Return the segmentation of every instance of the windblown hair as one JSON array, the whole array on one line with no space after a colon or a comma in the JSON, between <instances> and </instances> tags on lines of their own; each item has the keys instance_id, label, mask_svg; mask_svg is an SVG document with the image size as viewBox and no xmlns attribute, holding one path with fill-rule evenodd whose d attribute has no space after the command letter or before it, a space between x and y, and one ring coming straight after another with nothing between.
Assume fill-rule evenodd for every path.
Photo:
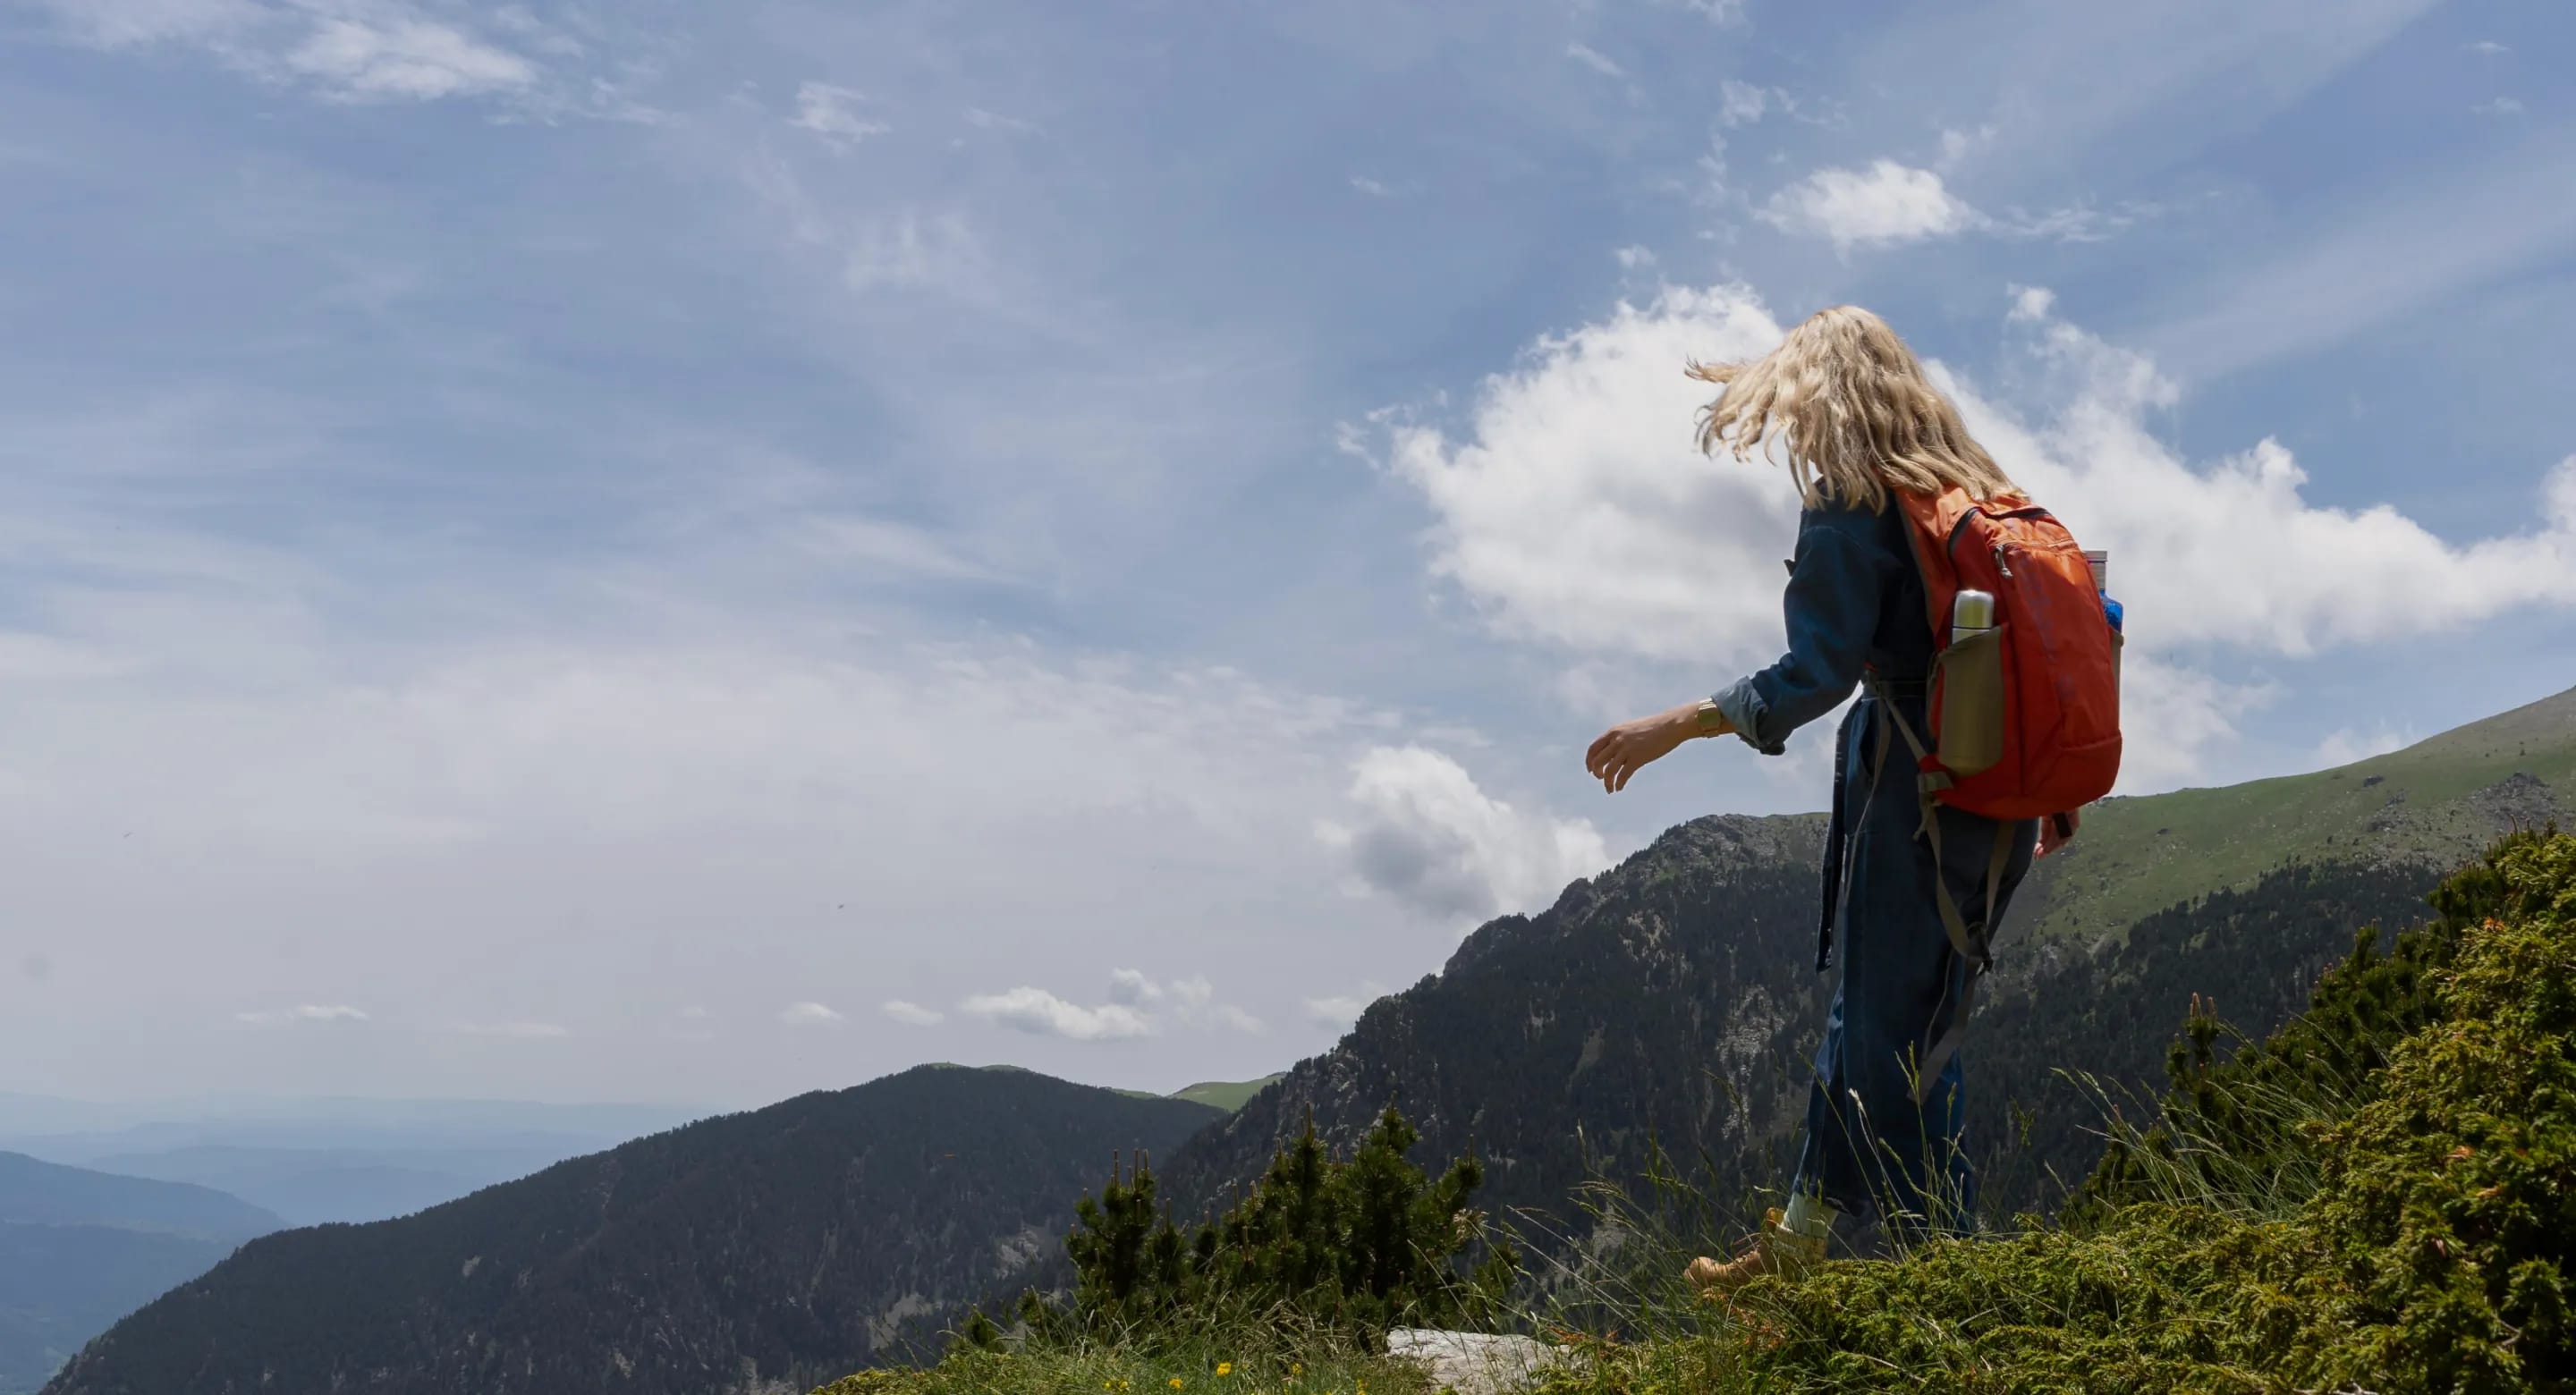
<instances>
[{"instance_id":1,"label":"windblown hair","mask_svg":"<svg viewBox=\"0 0 2576 1395\"><path fill-rule=\"evenodd\" d=\"M1912 493L1937 493L1956 485L1980 500L2020 496L2020 490L1969 435L1954 405L1930 383L1914 353L1878 315L1855 306L1836 306L1817 313L1792 329L1778 348L1750 363L1689 364L1686 375L1724 387L1700 415L1699 446L1707 454L1725 445L1739 461L1750 458L1776 429L1787 449L1789 469L1806 506L1866 504L1873 512L1885 508L1890 487Z\"/></svg>"}]
</instances>

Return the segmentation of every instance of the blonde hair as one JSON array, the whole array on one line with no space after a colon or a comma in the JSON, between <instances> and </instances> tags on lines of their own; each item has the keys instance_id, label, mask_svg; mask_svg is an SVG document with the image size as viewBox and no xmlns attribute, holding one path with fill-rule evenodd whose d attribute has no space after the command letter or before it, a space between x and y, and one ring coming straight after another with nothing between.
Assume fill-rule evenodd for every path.
<instances>
[{"instance_id":1,"label":"blonde hair","mask_svg":"<svg viewBox=\"0 0 2576 1395\"><path fill-rule=\"evenodd\" d=\"M1790 471L1806 506L1866 504L1874 513L1886 507L1888 488L1933 495L1956 485L1981 500L2020 495L2019 489L1968 434L1955 406L1930 383L1913 351L1877 314L1846 304L1823 310L1791 329L1779 347L1751 363L1688 364L1686 375L1725 388L1700 414L1699 447L1709 455L1725 444L1740 462L1761 448L1775 427L1787 445Z\"/></svg>"}]
</instances>

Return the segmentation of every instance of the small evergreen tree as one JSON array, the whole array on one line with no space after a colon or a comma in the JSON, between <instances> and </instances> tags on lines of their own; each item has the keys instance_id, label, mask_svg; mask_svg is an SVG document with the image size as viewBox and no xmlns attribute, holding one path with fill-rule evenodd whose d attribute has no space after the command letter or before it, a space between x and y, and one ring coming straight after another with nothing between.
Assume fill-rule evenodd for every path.
<instances>
[{"instance_id":1,"label":"small evergreen tree","mask_svg":"<svg viewBox=\"0 0 2576 1395\"><path fill-rule=\"evenodd\" d=\"M1280 1150L1257 1183L1221 1216L1185 1237L1162 1208L1143 1160L1123 1178L1116 1167L1100 1198L1083 1198L1066 1247L1078 1274L1070 1313L1059 1313L1033 1297L1023 1300L1023 1316L1033 1332L1117 1329L1132 1334L1170 1323L1190 1310L1219 1304L1288 1309L1313 1322L1374 1335L1403 1320L1445 1325L1490 1321L1518 1274L1518 1256L1506 1243L1488 1243L1485 1217L1468 1205L1484 1176L1474 1156L1460 1158L1434 1180L1406 1157L1419 1134L1391 1105L1346 1162L1332 1159L1309 1118L1299 1136Z\"/></svg>"}]
</instances>

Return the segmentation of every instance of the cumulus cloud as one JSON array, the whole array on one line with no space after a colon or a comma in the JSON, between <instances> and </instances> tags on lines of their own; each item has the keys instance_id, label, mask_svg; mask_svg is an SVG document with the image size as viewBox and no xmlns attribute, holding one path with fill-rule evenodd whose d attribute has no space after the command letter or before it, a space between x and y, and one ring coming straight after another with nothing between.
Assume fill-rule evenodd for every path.
<instances>
[{"instance_id":1,"label":"cumulus cloud","mask_svg":"<svg viewBox=\"0 0 2576 1395\"><path fill-rule=\"evenodd\" d=\"M2268 438L2215 461L2189 462L2149 430L2149 413L2178 401L2178 388L2147 359L2065 323L2045 288L2014 288L2006 313L2012 377L2028 386L2009 407L1934 365L1982 442L2088 543L2112 553L2112 585L2131 615L2124 695L2131 729L2154 736L2133 743L2121 788L2136 794L2192 778L2234 735L2240 715L2274 696L2266 686L2223 683L2206 670L2209 646L2285 657L2457 628L2523 605L2576 605L2576 456L2546 471L2521 526L2463 544L2447 543L2392 507L2334 508L2306 499L2307 472L2285 446ZM1687 668L1711 686L1778 656L1780 571L1795 533L1795 498L1776 467L1699 458L1692 444L1693 414L1709 390L1680 376L1684 360L1751 357L1775 346L1782 330L1748 288L1667 288L1643 308L1623 302L1601 320L1537 342L1511 370L1491 376L1454 432L1387 410L1370 421L1386 468L1421 491L1435 513L1430 568L1472 600L1494 631L1582 660L1643 660ZM1420 884L1431 899L1474 880L1454 872ZM1391 879L1401 881L1409 859L1387 853Z\"/></svg>"},{"instance_id":2,"label":"cumulus cloud","mask_svg":"<svg viewBox=\"0 0 2576 1395\"><path fill-rule=\"evenodd\" d=\"M235 1013L236 1020L247 1024L271 1026L307 1022L365 1021L370 1019L367 1013L355 1007L343 1005L314 1005L309 1004L281 1009Z\"/></svg>"},{"instance_id":3,"label":"cumulus cloud","mask_svg":"<svg viewBox=\"0 0 2576 1395\"><path fill-rule=\"evenodd\" d=\"M2480 115L2501 117L2521 114L2524 110L2524 106L2519 100L2510 96L2499 96L2486 102L2478 104L2472 108L2473 112Z\"/></svg>"},{"instance_id":4,"label":"cumulus cloud","mask_svg":"<svg viewBox=\"0 0 2576 1395\"><path fill-rule=\"evenodd\" d=\"M1116 1040L1150 1035L1153 1026L1144 1014L1132 1007L1114 1003L1096 1007L1079 1006L1038 987L1022 986L1000 993L970 997L961 1004L962 1011L1024 1032L1076 1041Z\"/></svg>"},{"instance_id":5,"label":"cumulus cloud","mask_svg":"<svg viewBox=\"0 0 2576 1395\"><path fill-rule=\"evenodd\" d=\"M904 1025L919 1027L935 1026L944 1021L944 1014L905 1000L887 1000L879 1006L881 1011L887 1018Z\"/></svg>"},{"instance_id":6,"label":"cumulus cloud","mask_svg":"<svg viewBox=\"0 0 2576 1395\"><path fill-rule=\"evenodd\" d=\"M1373 748L1355 764L1348 798L1358 809L1352 822L1325 821L1318 826L1318 837L1346 853L1352 873L1367 887L1438 920L1471 923L1502 912L1533 909L1551 899L1568 881L1597 872L1611 861L1604 840L1588 821L1559 819L1517 809L1484 793L1464 768L1447 755L1417 746Z\"/></svg>"},{"instance_id":7,"label":"cumulus cloud","mask_svg":"<svg viewBox=\"0 0 2576 1395\"><path fill-rule=\"evenodd\" d=\"M1941 173L1883 158L1862 169L1831 167L1818 170L1775 193L1754 215L1789 234L1826 238L1841 252L1949 237L1972 232L2005 239L2076 242L2099 241L2157 211L2153 204L2129 203L2108 211L2081 202L2035 212L2015 206L1996 214L1982 211L1950 191ZM1962 159L1980 138L1945 130L1939 167L1948 168ZM1704 164L1716 161L1722 178L1722 157L1714 154Z\"/></svg>"},{"instance_id":8,"label":"cumulus cloud","mask_svg":"<svg viewBox=\"0 0 2576 1395\"><path fill-rule=\"evenodd\" d=\"M812 1001L800 1001L783 1008L778 1015L780 1021L790 1025L811 1026L828 1024L842 1020L842 1014L827 1005Z\"/></svg>"},{"instance_id":9,"label":"cumulus cloud","mask_svg":"<svg viewBox=\"0 0 2576 1395\"><path fill-rule=\"evenodd\" d=\"M1775 194L1756 214L1785 232L1826 237L1838 250L1895 244L1949 236L1980 226L1982 219L1975 209L1949 191L1938 173L1882 158L1859 170L1834 167L1820 169Z\"/></svg>"},{"instance_id":10,"label":"cumulus cloud","mask_svg":"<svg viewBox=\"0 0 2576 1395\"><path fill-rule=\"evenodd\" d=\"M817 81L801 82L797 94L797 112L788 124L815 134L836 147L845 149L892 128L884 122L861 117L856 105L864 100L864 94L848 88Z\"/></svg>"},{"instance_id":11,"label":"cumulus cloud","mask_svg":"<svg viewBox=\"0 0 2576 1395\"><path fill-rule=\"evenodd\" d=\"M1141 1008L1160 1001L1165 991L1139 970L1131 969L1114 970L1108 997L1112 1003L1124 1006Z\"/></svg>"}]
</instances>

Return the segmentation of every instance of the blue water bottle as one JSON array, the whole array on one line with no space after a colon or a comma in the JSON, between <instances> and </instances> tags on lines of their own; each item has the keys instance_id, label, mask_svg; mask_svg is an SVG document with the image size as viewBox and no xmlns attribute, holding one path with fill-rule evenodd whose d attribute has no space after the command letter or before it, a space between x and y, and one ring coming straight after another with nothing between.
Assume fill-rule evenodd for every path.
<instances>
[{"instance_id":1,"label":"blue water bottle","mask_svg":"<svg viewBox=\"0 0 2576 1395\"><path fill-rule=\"evenodd\" d=\"M2109 596L2107 590L2107 553L2103 551L2087 551L2085 555L2091 570L2098 594L2102 600L2107 621L2115 633L2122 633L2124 611L2121 603Z\"/></svg>"}]
</instances>

